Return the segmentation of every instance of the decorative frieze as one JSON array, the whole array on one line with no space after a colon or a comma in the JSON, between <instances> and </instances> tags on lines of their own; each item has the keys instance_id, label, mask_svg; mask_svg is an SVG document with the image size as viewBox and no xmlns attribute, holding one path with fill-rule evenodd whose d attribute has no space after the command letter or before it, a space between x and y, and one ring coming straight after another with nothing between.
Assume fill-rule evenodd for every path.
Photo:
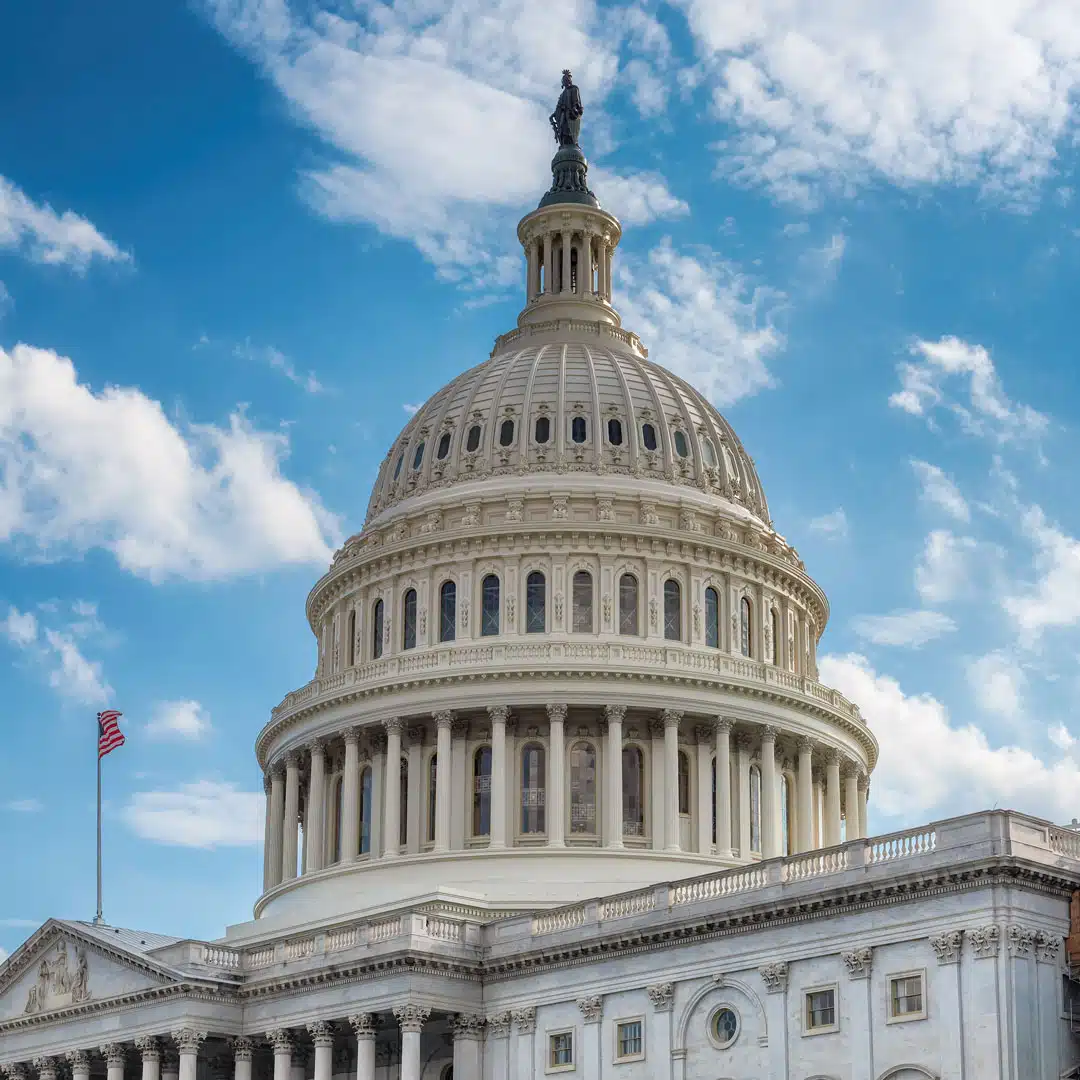
<instances>
[{"instance_id":1,"label":"decorative frieze","mask_svg":"<svg viewBox=\"0 0 1080 1080\"><path fill-rule=\"evenodd\" d=\"M769 994L786 992L788 973L788 966L786 962L781 961L765 965L759 968L759 973Z\"/></svg>"},{"instance_id":2,"label":"decorative frieze","mask_svg":"<svg viewBox=\"0 0 1080 1080\"><path fill-rule=\"evenodd\" d=\"M603 1001L602 997L594 995L578 999L577 1005L581 1012L585 1023L590 1024L599 1023L602 1015Z\"/></svg>"},{"instance_id":3,"label":"decorative frieze","mask_svg":"<svg viewBox=\"0 0 1080 1080\"><path fill-rule=\"evenodd\" d=\"M841 956L851 979L864 979L869 977L872 965L873 951L871 947L862 947L854 950L843 952Z\"/></svg>"},{"instance_id":4,"label":"decorative frieze","mask_svg":"<svg viewBox=\"0 0 1080 1080\"><path fill-rule=\"evenodd\" d=\"M647 993L653 1005L655 1012L668 1012L672 1010L674 998L674 984L669 982L655 984L647 987Z\"/></svg>"},{"instance_id":5,"label":"decorative frieze","mask_svg":"<svg viewBox=\"0 0 1080 1080\"><path fill-rule=\"evenodd\" d=\"M968 930L966 935L971 945L974 957L984 959L999 956L1000 934L1000 928L993 924Z\"/></svg>"},{"instance_id":6,"label":"decorative frieze","mask_svg":"<svg viewBox=\"0 0 1080 1080\"><path fill-rule=\"evenodd\" d=\"M526 1035L531 1034L535 1031L536 1019L536 1008L531 1006L517 1010L513 1010L512 1017L515 1029L518 1035Z\"/></svg>"},{"instance_id":7,"label":"decorative frieze","mask_svg":"<svg viewBox=\"0 0 1080 1080\"><path fill-rule=\"evenodd\" d=\"M960 962L963 934L962 929L953 929L940 934L931 936L929 940L931 946L935 953L938 963L943 965Z\"/></svg>"}]
</instances>

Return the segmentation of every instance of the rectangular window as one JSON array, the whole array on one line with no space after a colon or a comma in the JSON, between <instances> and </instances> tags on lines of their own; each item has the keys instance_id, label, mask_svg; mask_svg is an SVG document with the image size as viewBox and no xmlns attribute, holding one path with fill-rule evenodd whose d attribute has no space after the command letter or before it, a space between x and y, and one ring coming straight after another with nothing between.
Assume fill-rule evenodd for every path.
<instances>
[{"instance_id":1,"label":"rectangular window","mask_svg":"<svg viewBox=\"0 0 1080 1080\"><path fill-rule=\"evenodd\" d=\"M804 1033L819 1033L835 1030L837 1026L836 1013L836 987L824 987L810 990L805 993L804 1020Z\"/></svg>"},{"instance_id":2,"label":"rectangular window","mask_svg":"<svg viewBox=\"0 0 1080 1080\"><path fill-rule=\"evenodd\" d=\"M888 1022L922 1019L926 1017L924 985L924 977L922 972L909 972L889 977L888 981L889 993Z\"/></svg>"},{"instance_id":3,"label":"rectangular window","mask_svg":"<svg viewBox=\"0 0 1080 1080\"><path fill-rule=\"evenodd\" d=\"M615 1030L615 1062L641 1060L644 1056L643 1020L640 1018L616 1022Z\"/></svg>"},{"instance_id":4,"label":"rectangular window","mask_svg":"<svg viewBox=\"0 0 1080 1080\"><path fill-rule=\"evenodd\" d=\"M574 1068L573 1040L573 1030L551 1033L549 1037L549 1047L547 1072L570 1070Z\"/></svg>"}]
</instances>

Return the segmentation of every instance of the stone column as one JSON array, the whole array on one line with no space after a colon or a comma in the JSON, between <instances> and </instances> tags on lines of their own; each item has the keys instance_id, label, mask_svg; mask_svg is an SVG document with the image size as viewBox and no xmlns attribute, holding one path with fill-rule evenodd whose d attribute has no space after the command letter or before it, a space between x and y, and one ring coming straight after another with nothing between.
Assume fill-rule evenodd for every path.
<instances>
[{"instance_id":1,"label":"stone column","mask_svg":"<svg viewBox=\"0 0 1080 1080\"><path fill-rule=\"evenodd\" d=\"M812 794L814 821L813 830L813 848L819 848L824 847L823 817L823 803L824 775L821 767L815 767L812 771L813 783Z\"/></svg>"},{"instance_id":2,"label":"stone column","mask_svg":"<svg viewBox=\"0 0 1080 1080\"><path fill-rule=\"evenodd\" d=\"M733 723L731 719L719 717L716 724L716 754L715 758L716 780L716 854L721 858L729 858L732 853L731 804L730 739Z\"/></svg>"},{"instance_id":3,"label":"stone column","mask_svg":"<svg viewBox=\"0 0 1080 1080\"><path fill-rule=\"evenodd\" d=\"M591 234L584 232L578 250L578 283L577 296L585 299L591 295L592 269L591 256Z\"/></svg>"},{"instance_id":4,"label":"stone column","mask_svg":"<svg viewBox=\"0 0 1080 1080\"><path fill-rule=\"evenodd\" d=\"M308 1024L308 1030L314 1044L314 1080L332 1080L333 1062L333 1032L330 1023L323 1021L317 1021Z\"/></svg>"},{"instance_id":5,"label":"stone column","mask_svg":"<svg viewBox=\"0 0 1080 1080\"><path fill-rule=\"evenodd\" d=\"M777 779L775 753L776 730L766 726L761 731L761 830L762 858L776 858L780 853L780 846L777 834Z\"/></svg>"},{"instance_id":6,"label":"stone column","mask_svg":"<svg viewBox=\"0 0 1080 1080\"><path fill-rule=\"evenodd\" d=\"M434 714L436 726L436 771L434 852L446 852L450 845L452 748L451 743L454 714L450 711L441 711Z\"/></svg>"},{"instance_id":7,"label":"stone column","mask_svg":"<svg viewBox=\"0 0 1080 1080\"><path fill-rule=\"evenodd\" d=\"M663 710L662 717L664 728L665 816L666 851L677 852L681 850L680 835L678 776L678 746L679 725L683 714L676 710Z\"/></svg>"},{"instance_id":8,"label":"stone column","mask_svg":"<svg viewBox=\"0 0 1080 1080\"><path fill-rule=\"evenodd\" d=\"M282 881L282 857L285 790L285 779L281 767L276 764L270 767L270 825L268 865L269 870L266 888L272 888Z\"/></svg>"},{"instance_id":9,"label":"stone column","mask_svg":"<svg viewBox=\"0 0 1080 1080\"><path fill-rule=\"evenodd\" d=\"M349 1016L349 1022L355 1032L357 1043L357 1059L356 1080L375 1080L375 1050L376 1028L373 1015L369 1013L360 1013Z\"/></svg>"},{"instance_id":10,"label":"stone column","mask_svg":"<svg viewBox=\"0 0 1080 1080\"><path fill-rule=\"evenodd\" d=\"M509 714L509 708L503 704L487 707L492 727L491 817L490 848L505 848L507 844L507 768L506 725ZM545 242L551 241L549 236Z\"/></svg>"},{"instance_id":11,"label":"stone column","mask_svg":"<svg viewBox=\"0 0 1080 1080\"><path fill-rule=\"evenodd\" d=\"M841 756L839 751L831 750L827 757L825 802L824 843L827 848L840 843L841 802L840 797L840 768Z\"/></svg>"},{"instance_id":12,"label":"stone column","mask_svg":"<svg viewBox=\"0 0 1080 1080\"><path fill-rule=\"evenodd\" d=\"M120 1043L111 1043L100 1046L99 1051L106 1060L107 1072L107 1080L124 1080L124 1071L126 1059L126 1047ZM183 1056L181 1052L181 1080L194 1080L193 1076L183 1077Z\"/></svg>"},{"instance_id":13,"label":"stone column","mask_svg":"<svg viewBox=\"0 0 1080 1080\"><path fill-rule=\"evenodd\" d=\"M509 1048L509 1037L512 1013L508 1010L504 1010L486 1017L486 1025L488 1037L488 1044L485 1062L491 1080L512 1080L508 1058Z\"/></svg>"},{"instance_id":14,"label":"stone column","mask_svg":"<svg viewBox=\"0 0 1080 1080\"><path fill-rule=\"evenodd\" d=\"M554 291L553 273L554 267L552 239L552 234L549 232L544 235L543 242L544 276L544 293L553 295Z\"/></svg>"},{"instance_id":15,"label":"stone column","mask_svg":"<svg viewBox=\"0 0 1080 1080\"><path fill-rule=\"evenodd\" d=\"M385 858L396 858L400 853L401 745L402 720L396 717L383 721L387 737L387 749L384 773L384 785L385 797L382 824Z\"/></svg>"},{"instance_id":16,"label":"stone column","mask_svg":"<svg viewBox=\"0 0 1080 1080\"><path fill-rule=\"evenodd\" d=\"M252 1080L254 1043L250 1037L240 1036L230 1040L234 1061L234 1080Z\"/></svg>"},{"instance_id":17,"label":"stone column","mask_svg":"<svg viewBox=\"0 0 1080 1080\"><path fill-rule=\"evenodd\" d=\"M207 1038L207 1032L190 1028L185 1028L172 1032L172 1038L179 1052L179 1080L196 1080L198 1051L202 1043Z\"/></svg>"},{"instance_id":18,"label":"stone column","mask_svg":"<svg viewBox=\"0 0 1080 1080\"><path fill-rule=\"evenodd\" d=\"M308 870L313 872L323 869L326 859L326 781L326 749L324 740L314 740L310 746L310 767L308 824L310 831L310 839L308 845Z\"/></svg>"},{"instance_id":19,"label":"stone column","mask_svg":"<svg viewBox=\"0 0 1080 1080\"><path fill-rule=\"evenodd\" d=\"M864 774L860 774L858 782L858 794L859 832L861 837L865 838L869 836L867 821L867 804L869 785L868 777Z\"/></svg>"},{"instance_id":20,"label":"stone column","mask_svg":"<svg viewBox=\"0 0 1080 1080\"><path fill-rule=\"evenodd\" d=\"M798 741L797 804L797 837L796 852L809 852L813 847L813 786L812 743L810 739L804 738Z\"/></svg>"},{"instance_id":21,"label":"stone column","mask_svg":"<svg viewBox=\"0 0 1080 1080\"><path fill-rule=\"evenodd\" d=\"M600 299L608 299L608 285L607 276L608 272L607 241L606 236L598 236L597 242L598 284L598 295Z\"/></svg>"},{"instance_id":22,"label":"stone column","mask_svg":"<svg viewBox=\"0 0 1080 1080\"><path fill-rule=\"evenodd\" d=\"M697 827L697 852L703 854L712 854L714 849L713 823L714 803L711 771L716 737L715 720L695 726L695 760L694 764L696 796L694 809ZM653 760L658 763L662 760L663 748L662 744L663 728L662 723L660 727L661 743L660 748L655 750ZM664 785L660 783L659 788L663 793Z\"/></svg>"},{"instance_id":23,"label":"stone column","mask_svg":"<svg viewBox=\"0 0 1080 1080\"><path fill-rule=\"evenodd\" d=\"M859 816L858 773L857 768L853 763L846 768L844 776L845 798L846 841L850 841L861 838Z\"/></svg>"},{"instance_id":24,"label":"stone column","mask_svg":"<svg viewBox=\"0 0 1080 1080\"><path fill-rule=\"evenodd\" d=\"M273 1080L290 1080L293 1043L290 1031L286 1029L275 1029L267 1033L267 1039L272 1046L274 1063L273 1068Z\"/></svg>"},{"instance_id":25,"label":"stone column","mask_svg":"<svg viewBox=\"0 0 1080 1080\"><path fill-rule=\"evenodd\" d=\"M581 1074L584 1080L600 1080L601 1058L601 1023L603 1007L603 998L599 996L591 996L577 1000L584 1022L582 1045Z\"/></svg>"},{"instance_id":26,"label":"stone column","mask_svg":"<svg viewBox=\"0 0 1080 1080\"><path fill-rule=\"evenodd\" d=\"M561 232L562 244L562 271L561 292L566 295L572 292L572 236L569 230Z\"/></svg>"},{"instance_id":27,"label":"stone column","mask_svg":"<svg viewBox=\"0 0 1080 1080\"><path fill-rule=\"evenodd\" d=\"M481 1078L481 1057L480 1050L485 1018L478 1014L457 1014L450 1017L450 1022L453 1040L453 1076ZM357 1080L368 1080L358 1076Z\"/></svg>"},{"instance_id":28,"label":"stone column","mask_svg":"<svg viewBox=\"0 0 1080 1080\"><path fill-rule=\"evenodd\" d=\"M393 1011L401 1029L401 1059L400 1080L420 1080L421 1072L420 1050L421 1046L421 1031L430 1013L429 1008L411 1004L394 1007Z\"/></svg>"},{"instance_id":29,"label":"stone column","mask_svg":"<svg viewBox=\"0 0 1080 1080\"><path fill-rule=\"evenodd\" d=\"M297 873L299 802L299 755L293 750L286 759L285 791L283 812L282 881L295 880Z\"/></svg>"},{"instance_id":30,"label":"stone column","mask_svg":"<svg viewBox=\"0 0 1080 1080\"><path fill-rule=\"evenodd\" d=\"M737 758L739 810L739 856L744 861L749 861L751 846L750 793L750 758L753 736L744 733L737 738Z\"/></svg>"},{"instance_id":31,"label":"stone column","mask_svg":"<svg viewBox=\"0 0 1080 1080\"><path fill-rule=\"evenodd\" d=\"M294 1045L290 1061L290 1069L289 1074L290 1080L305 1080L308 1057L308 1053L305 1047Z\"/></svg>"},{"instance_id":32,"label":"stone column","mask_svg":"<svg viewBox=\"0 0 1080 1080\"><path fill-rule=\"evenodd\" d=\"M535 295L534 282L534 278L536 258L536 253L535 244L530 240L526 246L526 297L527 301L531 301Z\"/></svg>"},{"instance_id":33,"label":"stone column","mask_svg":"<svg viewBox=\"0 0 1080 1080\"><path fill-rule=\"evenodd\" d=\"M72 1080L89 1080L90 1072L90 1057L89 1052L82 1050L71 1050L65 1055L72 1072Z\"/></svg>"},{"instance_id":34,"label":"stone column","mask_svg":"<svg viewBox=\"0 0 1080 1080\"><path fill-rule=\"evenodd\" d=\"M623 848L623 816L622 812L623 796L622 765L622 723L627 707L620 705L609 705L604 708L608 726L606 782L604 788L607 808L606 821L607 833L606 846L613 848Z\"/></svg>"},{"instance_id":35,"label":"stone column","mask_svg":"<svg viewBox=\"0 0 1080 1080\"><path fill-rule=\"evenodd\" d=\"M565 742L564 733L567 704L556 703L547 705L549 724L548 789L547 823L548 844L553 847L565 847Z\"/></svg>"},{"instance_id":36,"label":"stone column","mask_svg":"<svg viewBox=\"0 0 1080 1080\"><path fill-rule=\"evenodd\" d=\"M57 1080L60 1063L58 1059L50 1056L35 1058L33 1064L36 1071L38 1080Z\"/></svg>"},{"instance_id":37,"label":"stone column","mask_svg":"<svg viewBox=\"0 0 1080 1080\"><path fill-rule=\"evenodd\" d=\"M272 867L272 837L273 833L272 820L272 786L269 774L264 774L264 848L263 889L264 893L271 887Z\"/></svg>"},{"instance_id":38,"label":"stone column","mask_svg":"<svg viewBox=\"0 0 1080 1080\"><path fill-rule=\"evenodd\" d=\"M359 753L359 731L353 727L344 733L345 749L345 757L342 787L341 858L344 864L355 860L359 853L360 841L359 816L359 778L360 774Z\"/></svg>"},{"instance_id":39,"label":"stone column","mask_svg":"<svg viewBox=\"0 0 1080 1080\"><path fill-rule=\"evenodd\" d=\"M159 1040L154 1037L143 1037L135 1040L135 1045L141 1054L142 1068L141 1075L143 1080L160 1080L161 1070L161 1052Z\"/></svg>"},{"instance_id":40,"label":"stone column","mask_svg":"<svg viewBox=\"0 0 1080 1080\"><path fill-rule=\"evenodd\" d=\"M535 1056L533 1044L536 1021L536 1009L532 1006L512 1011L512 1016L516 1034L516 1066L513 1080L533 1080Z\"/></svg>"},{"instance_id":41,"label":"stone column","mask_svg":"<svg viewBox=\"0 0 1080 1080\"><path fill-rule=\"evenodd\" d=\"M168 1050L164 1050L161 1068L162 1080L178 1080L179 1074L179 1056L175 1052Z\"/></svg>"}]
</instances>

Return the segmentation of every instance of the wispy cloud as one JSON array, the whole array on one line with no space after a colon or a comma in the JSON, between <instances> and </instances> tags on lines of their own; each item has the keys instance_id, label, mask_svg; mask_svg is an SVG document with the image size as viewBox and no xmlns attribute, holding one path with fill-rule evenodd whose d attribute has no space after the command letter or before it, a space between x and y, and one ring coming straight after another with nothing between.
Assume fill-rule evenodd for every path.
<instances>
[{"instance_id":1,"label":"wispy cloud","mask_svg":"<svg viewBox=\"0 0 1080 1080\"><path fill-rule=\"evenodd\" d=\"M926 503L942 510L958 521L966 523L970 521L970 509L960 490L950 477L939 467L920 460L912 460L911 464L920 483L920 498Z\"/></svg>"},{"instance_id":2,"label":"wispy cloud","mask_svg":"<svg viewBox=\"0 0 1080 1080\"><path fill-rule=\"evenodd\" d=\"M932 610L900 610L881 615L864 615L855 617L852 621L852 627L856 634L865 641L875 645L917 648L948 633L956 630L956 623L946 615Z\"/></svg>"},{"instance_id":3,"label":"wispy cloud","mask_svg":"<svg viewBox=\"0 0 1080 1080\"><path fill-rule=\"evenodd\" d=\"M262 839L262 822L263 794L238 790L233 784L204 780L182 785L179 789L139 792L133 795L123 811L125 822L140 838L168 845L208 849L222 847L256 846Z\"/></svg>"},{"instance_id":4,"label":"wispy cloud","mask_svg":"<svg viewBox=\"0 0 1080 1080\"><path fill-rule=\"evenodd\" d=\"M153 717L146 727L147 735L152 738L166 740L199 741L212 731L209 713L199 701L189 699L159 702L154 709Z\"/></svg>"},{"instance_id":5,"label":"wispy cloud","mask_svg":"<svg viewBox=\"0 0 1080 1080\"><path fill-rule=\"evenodd\" d=\"M845 511L842 507L828 513L811 519L808 524L809 531L818 535L839 540L847 538L849 531L849 525Z\"/></svg>"},{"instance_id":6,"label":"wispy cloud","mask_svg":"<svg viewBox=\"0 0 1080 1080\"><path fill-rule=\"evenodd\" d=\"M237 358L263 364L280 373L291 382L310 394L318 394L324 392L325 388L313 372L299 373L290 359L279 350L271 346L254 346L249 339L245 341L234 346L233 353Z\"/></svg>"},{"instance_id":7,"label":"wispy cloud","mask_svg":"<svg viewBox=\"0 0 1080 1080\"><path fill-rule=\"evenodd\" d=\"M36 813L41 812L44 808L43 802L35 798L26 798L24 799L17 799L8 801L2 804L2 808L10 812L23 814Z\"/></svg>"}]
</instances>

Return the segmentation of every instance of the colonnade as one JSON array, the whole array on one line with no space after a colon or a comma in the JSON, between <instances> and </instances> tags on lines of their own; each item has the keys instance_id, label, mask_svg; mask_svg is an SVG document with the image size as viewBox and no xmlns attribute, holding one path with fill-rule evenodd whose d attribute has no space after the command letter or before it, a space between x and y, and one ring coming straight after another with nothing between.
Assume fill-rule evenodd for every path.
<instances>
[{"instance_id":1,"label":"colonnade","mask_svg":"<svg viewBox=\"0 0 1080 1080\"><path fill-rule=\"evenodd\" d=\"M607 301L611 300L611 271L613 246L608 235L570 229L553 229L526 246L527 297L531 301L545 295L574 296L578 298L595 298ZM595 289L593 275L594 267L596 272Z\"/></svg>"},{"instance_id":2,"label":"colonnade","mask_svg":"<svg viewBox=\"0 0 1080 1080\"><path fill-rule=\"evenodd\" d=\"M270 766L267 784L265 889L336 864L478 848L594 846L617 850L630 848L692 853L737 862L795 854L865 836L868 783L863 765L837 748L776 727L755 725L728 717L696 718L673 708L654 713L614 703L590 708L554 703L516 711L501 703L460 715L445 709L423 717L392 717L376 725L357 726L288 751Z\"/></svg>"}]
</instances>

